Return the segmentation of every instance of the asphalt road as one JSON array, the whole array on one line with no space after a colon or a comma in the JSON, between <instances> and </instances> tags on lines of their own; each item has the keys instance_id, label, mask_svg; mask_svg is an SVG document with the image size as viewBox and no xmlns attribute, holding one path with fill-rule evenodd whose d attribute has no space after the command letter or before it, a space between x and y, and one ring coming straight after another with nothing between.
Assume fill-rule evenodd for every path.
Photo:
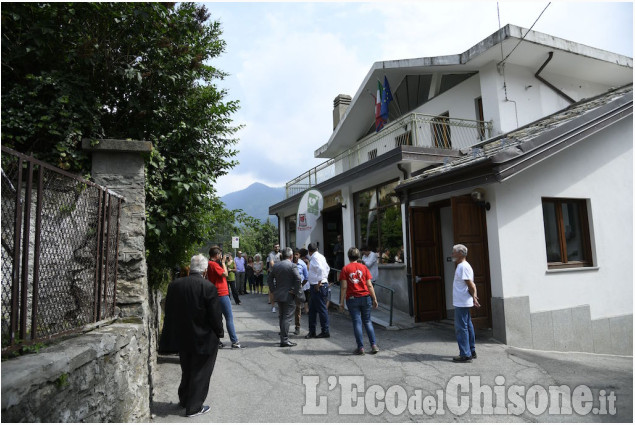
<instances>
[{"instance_id":1,"label":"asphalt road","mask_svg":"<svg viewBox=\"0 0 635 425\"><path fill-rule=\"evenodd\" d=\"M452 328L436 324L427 324L411 329L391 331L375 327L380 351L377 355L356 356L351 353L356 347L348 314L331 311L331 338L305 340L307 317L303 316L301 335L292 339L299 344L291 348L279 348L277 314L272 314L265 295L241 296L242 306L233 306L237 334L245 349L220 349L206 403L212 407L210 413L194 418L185 418L183 409L178 407L177 389L180 379L178 356L159 356L158 372L153 376L154 390L152 410L154 422L446 422L633 422L633 358L629 357L572 353L560 353L515 349L477 334L477 359L467 364L457 364L450 361L458 352Z\"/></svg>"}]
</instances>

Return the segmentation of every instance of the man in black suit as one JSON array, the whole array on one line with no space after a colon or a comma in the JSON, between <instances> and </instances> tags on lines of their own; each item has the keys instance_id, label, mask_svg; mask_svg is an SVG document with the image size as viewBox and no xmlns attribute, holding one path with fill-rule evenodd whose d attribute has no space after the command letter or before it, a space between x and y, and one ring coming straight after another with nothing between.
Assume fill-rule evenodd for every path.
<instances>
[{"instance_id":1,"label":"man in black suit","mask_svg":"<svg viewBox=\"0 0 635 425\"><path fill-rule=\"evenodd\" d=\"M298 344L290 341L288 337L289 327L294 315L296 306L295 298L302 293L301 280L297 267L291 260L293 256L293 250L288 247L281 251L281 261L275 264L268 276L268 284L273 293L273 300L278 303L279 309L280 343L280 347L291 347Z\"/></svg>"},{"instance_id":2,"label":"man in black suit","mask_svg":"<svg viewBox=\"0 0 635 425\"><path fill-rule=\"evenodd\" d=\"M186 408L186 417L194 417L208 412L211 408L203 404L207 396L211 377L217 356L219 342L223 335L222 317L216 288L205 277L208 265L208 259L201 254L192 257L189 276L176 279L169 285L166 299L164 324L159 349L160 353L178 352L182 373L181 382L178 390L179 406Z\"/></svg>"}]
</instances>

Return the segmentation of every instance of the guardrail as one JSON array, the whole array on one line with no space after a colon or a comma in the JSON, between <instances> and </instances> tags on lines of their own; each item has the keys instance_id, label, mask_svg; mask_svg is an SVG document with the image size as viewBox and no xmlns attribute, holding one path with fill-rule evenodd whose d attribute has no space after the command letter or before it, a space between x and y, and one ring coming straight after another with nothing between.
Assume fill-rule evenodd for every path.
<instances>
[{"instance_id":1,"label":"guardrail","mask_svg":"<svg viewBox=\"0 0 635 425\"><path fill-rule=\"evenodd\" d=\"M302 192L341 173L403 145L419 147L429 147L453 150L467 148L492 136L492 122L453 118L413 113L410 113L386 125L380 132L371 134L360 140L352 147L332 158L314 167L286 183L286 198Z\"/></svg>"},{"instance_id":2,"label":"guardrail","mask_svg":"<svg viewBox=\"0 0 635 425\"><path fill-rule=\"evenodd\" d=\"M375 287L379 287L389 291L390 293L390 298L389 319L389 326L393 326L393 313L394 305L393 307L394 296L395 290L387 287L378 283L374 283L373 286Z\"/></svg>"}]
</instances>

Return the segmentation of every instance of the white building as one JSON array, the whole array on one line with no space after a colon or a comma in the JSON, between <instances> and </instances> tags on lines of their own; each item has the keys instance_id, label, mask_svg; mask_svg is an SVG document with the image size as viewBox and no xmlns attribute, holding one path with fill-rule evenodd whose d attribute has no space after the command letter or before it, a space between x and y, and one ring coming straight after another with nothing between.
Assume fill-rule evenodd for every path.
<instances>
[{"instance_id":1,"label":"white building","mask_svg":"<svg viewBox=\"0 0 635 425\"><path fill-rule=\"evenodd\" d=\"M462 54L375 63L353 98L341 95L335 99L333 135L314 155L330 159L287 184L287 199L269 208L280 219L280 244L293 246L297 206L303 190L314 187L324 194L323 214L311 237L329 259L337 233L343 235L344 247L368 245L373 249L390 250L391 259L403 245L405 263L381 264L379 282L395 291L395 307L410 314L414 321L438 320L452 317L451 289L454 266L448 261L453 243L465 243L483 308L473 310L475 326L492 327L495 338L514 346L544 349L632 354L632 192L632 59L525 29L508 25ZM377 133L374 129L374 91L386 76L393 92L388 124Z\"/></svg>"}]
</instances>

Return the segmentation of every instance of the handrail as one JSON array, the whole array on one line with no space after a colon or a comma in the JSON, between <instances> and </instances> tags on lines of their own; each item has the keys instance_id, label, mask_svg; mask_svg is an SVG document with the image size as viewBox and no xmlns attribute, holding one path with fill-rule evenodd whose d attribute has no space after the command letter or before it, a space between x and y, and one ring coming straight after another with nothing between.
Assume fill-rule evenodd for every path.
<instances>
[{"instance_id":1,"label":"handrail","mask_svg":"<svg viewBox=\"0 0 635 425\"><path fill-rule=\"evenodd\" d=\"M372 133L357 141L354 145L335 156L315 166L289 181L285 185L285 199L304 191L335 176L343 171L351 169L356 166L401 145L410 145L418 147L433 147L451 150L466 148L490 138L492 134L493 122L488 122L468 119L452 118L416 113L409 113L386 125L380 133ZM421 127L427 124L431 127Z\"/></svg>"},{"instance_id":2,"label":"handrail","mask_svg":"<svg viewBox=\"0 0 635 425\"><path fill-rule=\"evenodd\" d=\"M392 326L393 322L393 306L394 296L395 290L391 288L385 286L378 283L373 283L374 288L375 287L380 287L390 291L390 300L389 321L389 326Z\"/></svg>"},{"instance_id":3,"label":"handrail","mask_svg":"<svg viewBox=\"0 0 635 425\"><path fill-rule=\"evenodd\" d=\"M373 287L380 287L390 291L390 298L389 321L389 326L392 326L393 322L393 310L394 296L395 290L391 288L385 286L378 283L373 283ZM337 272L335 277L339 276L339 272L342 270L331 268L329 273L329 277L331 272ZM337 283L337 277L335 281L335 282L329 282L329 286L334 285L336 281Z\"/></svg>"}]
</instances>

